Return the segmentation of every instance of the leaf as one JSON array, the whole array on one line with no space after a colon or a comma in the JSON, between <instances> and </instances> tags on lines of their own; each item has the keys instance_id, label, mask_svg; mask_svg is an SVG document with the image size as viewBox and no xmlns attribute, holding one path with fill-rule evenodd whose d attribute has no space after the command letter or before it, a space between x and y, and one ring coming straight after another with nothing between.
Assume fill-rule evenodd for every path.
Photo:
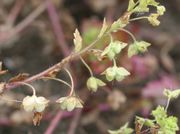
<instances>
[{"instance_id":1,"label":"leaf","mask_svg":"<svg viewBox=\"0 0 180 134\"><path fill-rule=\"evenodd\" d=\"M159 119L166 118L167 116L167 114L164 108L165 107L159 106L154 110L153 109L152 114L155 118L157 122Z\"/></svg>"},{"instance_id":2,"label":"leaf","mask_svg":"<svg viewBox=\"0 0 180 134\"><path fill-rule=\"evenodd\" d=\"M153 127L154 125L154 121L149 119L144 118L137 116L136 117L136 121L140 124L142 125L140 126L146 125L144 126Z\"/></svg>"},{"instance_id":3,"label":"leaf","mask_svg":"<svg viewBox=\"0 0 180 134\"><path fill-rule=\"evenodd\" d=\"M165 89L163 93L165 96L171 99L175 99L179 97L178 96L180 95L180 89L175 90L171 91L172 90Z\"/></svg>"},{"instance_id":4,"label":"leaf","mask_svg":"<svg viewBox=\"0 0 180 134\"><path fill-rule=\"evenodd\" d=\"M98 38L101 38L103 36L106 31L108 27L107 22L106 24L106 19L104 17L103 24L102 28L98 36Z\"/></svg>"},{"instance_id":5,"label":"leaf","mask_svg":"<svg viewBox=\"0 0 180 134\"><path fill-rule=\"evenodd\" d=\"M121 18L113 22L113 24L111 26L110 31L116 32L119 28L122 28L126 26L127 24L128 23L123 23L123 21L121 19Z\"/></svg>"},{"instance_id":6,"label":"leaf","mask_svg":"<svg viewBox=\"0 0 180 134\"><path fill-rule=\"evenodd\" d=\"M177 132L179 130L178 123L177 125L178 121L177 118L172 116L171 116L167 118L165 118L160 122L159 123L160 127L160 131L158 132L165 134L176 134L176 130Z\"/></svg>"},{"instance_id":7,"label":"leaf","mask_svg":"<svg viewBox=\"0 0 180 134\"><path fill-rule=\"evenodd\" d=\"M9 80L10 83L15 82L22 81L28 78L29 74L25 73L20 73L22 74L18 74L18 75L14 77Z\"/></svg>"},{"instance_id":8,"label":"leaf","mask_svg":"<svg viewBox=\"0 0 180 134\"><path fill-rule=\"evenodd\" d=\"M148 5L154 6L158 6L160 4L154 0L147 0Z\"/></svg>"},{"instance_id":9,"label":"leaf","mask_svg":"<svg viewBox=\"0 0 180 134\"><path fill-rule=\"evenodd\" d=\"M134 0L129 0L128 11L130 11L134 8L136 4L135 4Z\"/></svg>"},{"instance_id":10,"label":"leaf","mask_svg":"<svg viewBox=\"0 0 180 134\"><path fill-rule=\"evenodd\" d=\"M73 39L75 47L75 52L79 52L81 50L82 46L82 38L78 30L76 28L74 35L74 41Z\"/></svg>"},{"instance_id":11,"label":"leaf","mask_svg":"<svg viewBox=\"0 0 180 134\"><path fill-rule=\"evenodd\" d=\"M163 15L166 10L167 9L163 6L157 6L157 12L159 15Z\"/></svg>"}]
</instances>

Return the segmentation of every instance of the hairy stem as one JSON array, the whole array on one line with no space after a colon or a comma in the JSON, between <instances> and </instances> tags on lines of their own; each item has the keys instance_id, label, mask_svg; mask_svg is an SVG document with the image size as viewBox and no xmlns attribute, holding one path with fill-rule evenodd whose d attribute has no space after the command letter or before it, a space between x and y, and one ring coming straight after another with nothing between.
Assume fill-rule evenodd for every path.
<instances>
[{"instance_id":1,"label":"hairy stem","mask_svg":"<svg viewBox=\"0 0 180 134\"><path fill-rule=\"evenodd\" d=\"M80 58L82 62L86 67L89 71L91 76L93 76L93 73L91 69L88 64L84 61L84 60L80 55Z\"/></svg>"},{"instance_id":2,"label":"hairy stem","mask_svg":"<svg viewBox=\"0 0 180 134\"><path fill-rule=\"evenodd\" d=\"M71 74L66 68L65 70L69 76L71 81L71 90L69 94L70 96L73 95L74 89L74 82Z\"/></svg>"},{"instance_id":3,"label":"hairy stem","mask_svg":"<svg viewBox=\"0 0 180 134\"><path fill-rule=\"evenodd\" d=\"M57 81L62 83L71 88L73 87L70 85L70 84L63 80L58 78L48 77L42 77L42 79L48 79Z\"/></svg>"}]
</instances>

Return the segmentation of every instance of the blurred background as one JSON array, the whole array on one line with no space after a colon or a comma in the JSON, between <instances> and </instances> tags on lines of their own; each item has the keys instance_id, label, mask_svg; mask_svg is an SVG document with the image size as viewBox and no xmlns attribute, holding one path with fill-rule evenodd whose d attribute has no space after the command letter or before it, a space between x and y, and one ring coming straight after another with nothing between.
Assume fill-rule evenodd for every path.
<instances>
[{"instance_id":1,"label":"blurred background","mask_svg":"<svg viewBox=\"0 0 180 134\"><path fill-rule=\"evenodd\" d=\"M180 0L164 1L158 1L166 7L166 13L160 19L161 25L157 27L152 27L146 20L142 20L130 23L126 28L136 36L137 40L145 40L152 44L148 52L142 55L135 56L130 59L127 56L127 50L118 56L118 64L126 68L131 72L131 76L119 83L115 81L107 84L107 86L99 89L96 93L92 93L87 90L86 81L89 76L89 72L79 60L71 62L71 70L76 86L76 92L84 102L84 108L76 110L72 112L65 112L61 111L58 105L54 103L49 106L43 114L43 118L39 126L33 126L32 121L32 113L28 113L23 110L21 104L0 100L0 134L107 134L107 129L116 129L127 122L129 122L130 127L134 127L134 119L136 115L146 117L150 117L150 112L158 105L166 105L166 98L163 97L163 88L175 89L180 87L180 30ZM0 0L0 59L3 63L3 69L10 71L5 75L0 76L0 81L7 81L12 77L21 73L26 73L33 75L42 71L60 61L69 54L73 49L73 33L77 27L81 33L83 38L84 46L90 44L97 36L101 27L104 17L106 17L109 24L118 18L127 10L128 0ZM60 83L53 81L45 81L39 80L32 83L37 90L37 94L52 100L65 96L68 92L68 88ZM106 60L102 62L97 61L90 53L83 57L90 66L97 78L105 79L99 74L104 71L112 63ZM22 100L24 96L31 95L31 91L22 86L5 92L2 96L8 99L13 99ZM180 119L180 98L171 102L168 112L176 116ZM128 43L132 42L131 38L124 32L120 31L112 35L117 39ZM62 71L56 76L69 82L68 76ZM107 45L108 41L104 39L95 46L101 48ZM137 14L134 16L140 16L144 14Z\"/></svg>"}]
</instances>

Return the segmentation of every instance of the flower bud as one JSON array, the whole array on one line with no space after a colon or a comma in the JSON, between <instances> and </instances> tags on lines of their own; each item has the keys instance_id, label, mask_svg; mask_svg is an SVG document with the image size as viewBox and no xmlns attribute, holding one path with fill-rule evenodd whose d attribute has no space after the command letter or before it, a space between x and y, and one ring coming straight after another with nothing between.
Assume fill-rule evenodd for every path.
<instances>
[{"instance_id":1,"label":"flower bud","mask_svg":"<svg viewBox=\"0 0 180 134\"><path fill-rule=\"evenodd\" d=\"M159 15L163 15L166 10L167 9L163 6L157 6L157 12Z\"/></svg>"},{"instance_id":2,"label":"flower bud","mask_svg":"<svg viewBox=\"0 0 180 134\"><path fill-rule=\"evenodd\" d=\"M87 85L88 89L94 92L96 92L99 86L105 86L106 84L101 80L94 77L90 77L87 81Z\"/></svg>"},{"instance_id":3,"label":"flower bud","mask_svg":"<svg viewBox=\"0 0 180 134\"><path fill-rule=\"evenodd\" d=\"M40 112L44 111L44 110L47 105L49 101L43 97L38 97L34 95L32 96L28 96L24 98L22 104L25 111L31 111Z\"/></svg>"},{"instance_id":4,"label":"flower bud","mask_svg":"<svg viewBox=\"0 0 180 134\"><path fill-rule=\"evenodd\" d=\"M69 111L71 111L76 108L83 108L82 101L83 100L81 100L75 96L66 96L68 97L63 97L57 100L56 102L61 104L60 105L61 109Z\"/></svg>"},{"instance_id":5,"label":"flower bud","mask_svg":"<svg viewBox=\"0 0 180 134\"><path fill-rule=\"evenodd\" d=\"M111 59L115 59L113 58L117 55L115 54L119 54L123 48L124 48L128 45L126 43L118 41L113 41L115 42L111 42L105 49L101 55L102 56L106 55L110 58L109 59L113 60Z\"/></svg>"},{"instance_id":6,"label":"flower bud","mask_svg":"<svg viewBox=\"0 0 180 134\"><path fill-rule=\"evenodd\" d=\"M152 13L148 18L148 21L154 26L158 26L160 23L159 19L158 21L159 14Z\"/></svg>"},{"instance_id":7,"label":"flower bud","mask_svg":"<svg viewBox=\"0 0 180 134\"><path fill-rule=\"evenodd\" d=\"M109 81L111 81L115 79L118 81L124 80L123 79L127 76L131 74L124 68L122 67L113 66L115 67L110 67L105 70L102 74L105 74L106 75L106 79Z\"/></svg>"},{"instance_id":8,"label":"flower bud","mask_svg":"<svg viewBox=\"0 0 180 134\"><path fill-rule=\"evenodd\" d=\"M121 67L117 67L116 70L116 78L114 78L118 81L122 81L126 76L130 75L130 74L125 68Z\"/></svg>"},{"instance_id":9,"label":"flower bud","mask_svg":"<svg viewBox=\"0 0 180 134\"><path fill-rule=\"evenodd\" d=\"M143 41L138 41L140 42L137 41L135 42L129 46L128 51L128 57L131 57L140 53L143 53L147 51L147 46L148 48L151 44L147 42Z\"/></svg>"}]
</instances>

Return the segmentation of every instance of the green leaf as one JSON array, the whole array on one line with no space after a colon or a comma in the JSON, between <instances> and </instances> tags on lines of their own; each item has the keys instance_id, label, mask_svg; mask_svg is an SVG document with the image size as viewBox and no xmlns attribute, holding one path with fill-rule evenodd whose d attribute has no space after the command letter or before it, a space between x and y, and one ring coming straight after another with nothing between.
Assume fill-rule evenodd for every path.
<instances>
[{"instance_id":1,"label":"green leaf","mask_svg":"<svg viewBox=\"0 0 180 134\"><path fill-rule=\"evenodd\" d=\"M134 8L136 4L135 4L134 0L129 0L128 11L130 11Z\"/></svg>"},{"instance_id":2,"label":"green leaf","mask_svg":"<svg viewBox=\"0 0 180 134\"><path fill-rule=\"evenodd\" d=\"M164 95L170 99L175 99L179 97L180 93L180 89L173 90L173 91L166 89L165 89L163 93Z\"/></svg>"},{"instance_id":3,"label":"green leaf","mask_svg":"<svg viewBox=\"0 0 180 134\"><path fill-rule=\"evenodd\" d=\"M154 125L154 121L149 119L144 118L137 116L136 115L136 119L141 126L146 125L144 126L153 127Z\"/></svg>"},{"instance_id":4,"label":"green leaf","mask_svg":"<svg viewBox=\"0 0 180 134\"><path fill-rule=\"evenodd\" d=\"M158 119L166 118L167 116L167 114L164 108L165 107L159 106L154 110L152 112L153 117L154 116L156 121L160 120Z\"/></svg>"},{"instance_id":5,"label":"green leaf","mask_svg":"<svg viewBox=\"0 0 180 134\"><path fill-rule=\"evenodd\" d=\"M149 12L149 10L147 0L140 0L139 3L139 5L132 11L137 12Z\"/></svg>"},{"instance_id":6,"label":"green leaf","mask_svg":"<svg viewBox=\"0 0 180 134\"><path fill-rule=\"evenodd\" d=\"M157 12L159 15L163 15L166 10L167 9L163 6L157 6Z\"/></svg>"},{"instance_id":7,"label":"green leaf","mask_svg":"<svg viewBox=\"0 0 180 134\"><path fill-rule=\"evenodd\" d=\"M74 35L74 41L73 39L75 47L75 52L79 52L81 50L82 46L82 38L78 30L76 28Z\"/></svg>"},{"instance_id":8,"label":"green leaf","mask_svg":"<svg viewBox=\"0 0 180 134\"><path fill-rule=\"evenodd\" d=\"M154 0L147 0L148 5L154 6L158 6L160 4Z\"/></svg>"},{"instance_id":9,"label":"green leaf","mask_svg":"<svg viewBox=\"0 0 180 134\"><path fill-rule=\"evenodd\" d=\"M132 134L133 133L133 129L132 129L128 127L128 123L126 123L126 124L117 130L108 130L109 134Z\"/></svg>"},{"instance_id":10,"label":"green leaf","mask_svg":"<svg viewBox=\"0 0 180 134\"><path fill-rule=\"evenodd\" d=\"M124 22L120 19L119 18L116 22L115 20L111 26L110 31L116 32L117 30L126 26L128 24L126 23L122 23Z\"/></svg>"},{"instance_id":11,"label":"green leaf","mask_svg":"<svg viewBox=\"0 0 180 134\"><path fill-rule=\"evenodd\" d=\"M167 113L164 108L165 107L159 106L154 110L152 111L152 115L154 116L157 123L160 127L159 132L158 134L176 134L176 131L180 130L179 129L178 125L177 124L177 118L172 116L169 116L168 118Z\"/></svg>"},{"instance_id":12,"label":"green leaf","mask_svg":"<svg viewBox=\"0 0 180 134\"><path fill-rule=\"evenodd\" d=\"M104 34L106 31L108 27L107 22L106 24L106 19L104 17L103 25L101 30L98 36L98 38L101 38Z\"/></svg>"},{"instance_id":13,"label":"green leaf","mask_svg":"<svg viewBox=\"0 0 180 134\"><path fill-rule=\"evenodd\" d=\"M160 126L160 127L159 133L162 134L160 133L165 134L176 134L176 131L180 130L179 129L178 125L178 121L176 117L170 116L170 117L162 119L162 121L160 122L158 122Z\"/></svg>"}]
</instances>

